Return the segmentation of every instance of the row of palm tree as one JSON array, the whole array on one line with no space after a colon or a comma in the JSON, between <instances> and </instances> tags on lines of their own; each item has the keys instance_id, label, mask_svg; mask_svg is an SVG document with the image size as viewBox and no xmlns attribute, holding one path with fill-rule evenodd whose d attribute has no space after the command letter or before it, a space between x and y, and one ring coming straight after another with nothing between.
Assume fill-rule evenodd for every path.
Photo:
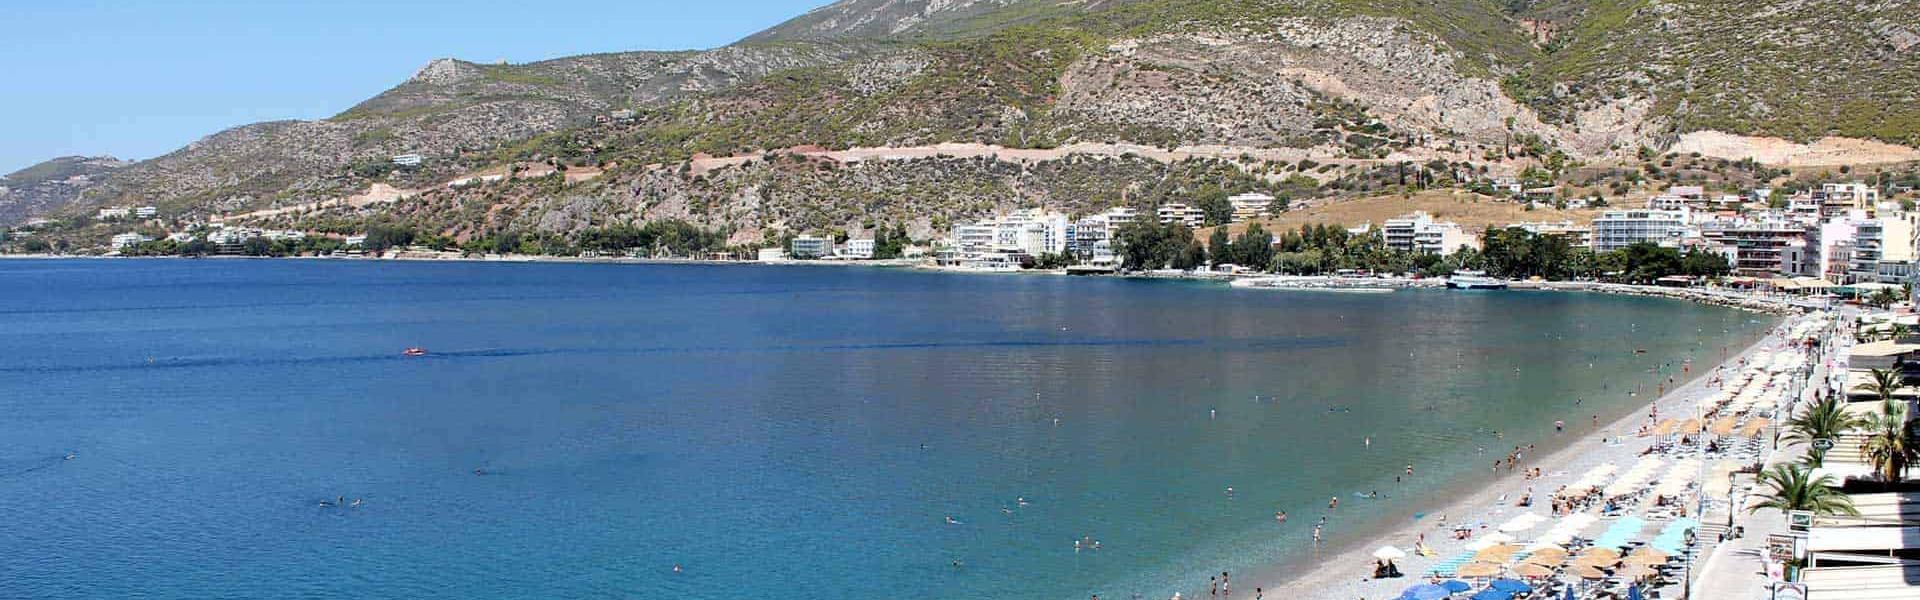
<instances>
[{"instance_id":1,"label":"row of palm tree","mask_svg":"<svg viewBox=\"0 0 1920 600\"><path fill-rule=\"evenodd\" d=\"M1920 432L1909 418L1907 404L1892 397L1907 386L1897 370L1872 369L1870 381L1857 386L1855 390L1873 393L1880 402L1880 412L1862 417L1849 414L1839 398L1828 398L1815 403L1804 413L1788 421L1782 440L1812 444L1817 440L1836 440L1843 434L1856 430L1865 434L1858 451L1872 465L1877 479L1890 486L1902 480L1911 466L1920 458ZM1768 489L1754 508L1770 507L1782 510L1804 510L1819 514L1857 514L1848 498L1836 489L1831 475L1812 476L1812 471L1823 464L1827 450L1814 445L1802 464L1781 464L1759 474L1757 480Z\"/></svg>"}]
</instances>

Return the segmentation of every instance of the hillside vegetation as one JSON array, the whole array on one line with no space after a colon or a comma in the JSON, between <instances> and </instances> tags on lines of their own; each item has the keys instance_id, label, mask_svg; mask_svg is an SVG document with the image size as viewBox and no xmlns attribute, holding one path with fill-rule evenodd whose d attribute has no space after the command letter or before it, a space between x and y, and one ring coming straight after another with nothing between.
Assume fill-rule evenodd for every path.
<instances>
[{"instance_id":1,"label":"hillside vegetation","mask_svg":"<svg viewBox=\"0 0 1920 600\"><path fill-rule=\"evenodd\" d=\"M422 191L413 201L306 219L405 221L458 237L508 229L568 232L609 224L677 217L731 231L737 240L807 229L859 229L870 221L913 221L921 230L997 208L1037 202L1088 211L1137 197L1123 190L1188 189L1183 168L1118 155L1036 164L986 159L936 159L841 166L765 159L722 173L695 173L687 162L701 156L774 156L787 149L924 146L949 142L1043 149L1084 142L1270 150L1364 165L1333 174L1254 160L1220 161L1205 168L1226 187L1368 178L1368 165L1405 172L1407 163L1510 173L1627 163L1671 145L1678 134L1707 129L1804 141L1836 134L1903 144L1920 144L1920 0L1049 0L844 0L723 48L705 51L612 53L513 65L436 60L405 82L328 120L254 124L215 134L178 151L79 182L70 198L0 215L13 221L72 202L71 212L113 203L154 203L178 218L313 204L382 184ZM606 170L607 175L587 184L517 183L447 190L448 180L512 163ZM419 168L391 164L403 152L427 157Z\"/></svg>"}]
</instances>

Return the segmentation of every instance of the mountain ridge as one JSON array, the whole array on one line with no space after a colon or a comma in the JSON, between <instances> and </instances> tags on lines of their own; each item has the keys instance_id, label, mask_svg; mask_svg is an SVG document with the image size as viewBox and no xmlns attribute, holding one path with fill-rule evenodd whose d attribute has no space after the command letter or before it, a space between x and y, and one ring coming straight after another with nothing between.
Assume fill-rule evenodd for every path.
<instances>
[{"instance_id":1,"label":"mountain ridge","mask_svg":"<svg viewBox=\"0 0 1920 600\"><path fill-rule=\"evenodd\" d=\"M1080 0L842 0L715 50L596 54L513 65L434 59L405 81L327 120L251 124L217 133L166 155L117 170L77 195L77 206L141 200L169 206L175 214L207 214L301 204L355 193L376 182L420 190L479 169L528 162L612 168L610 179L626 180L637 165L676 165L702 155L741 155L792 147L852 148L964 143L1041 148L1073 143L1137 143L1151 146L1220 145L1295 149L1321 156L1384 160L1416 150L1502 162L1564 153L1569 160L1602 160L1670 146L1688 132L1717 131L1803 142L1838 134L1911 146L1919 142L1920 26L1884 15L1920 13L1920 0L1733 3L1727 0L1555 0L1502 4L1484 0ZM1801 32L1814 24L1859 34L1817 45ZM654 204L630 191L603 190L608 206ZM386 159L402 152L426 154L422 168L397 168ZM647 218L647 212L608 208L588 219ZM1778 40L1754 35L1729 22L1796 33ZM1744 75L1764 71L1783 83L1763 89ZM736 195L703 202L746 207L756 200ZM617 109L635 112L630 122L610 119Z\"/></svg>"}]
</instances>

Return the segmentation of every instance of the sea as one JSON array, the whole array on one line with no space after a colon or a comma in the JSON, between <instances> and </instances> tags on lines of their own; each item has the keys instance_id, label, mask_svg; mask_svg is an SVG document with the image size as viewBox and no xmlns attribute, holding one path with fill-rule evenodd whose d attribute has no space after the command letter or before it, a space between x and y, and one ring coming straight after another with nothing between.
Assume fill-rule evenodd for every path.
<instances>
[{"instance_id":1,"label":"sea","mask_svg":"<svg viewBox=\"0 0 1920 600\"><path fill-rule=\"evenodd\" d=\"M1156 599L1205 593L1207 576L1235 572L1237 588L1326 566L1320 558L1489 482L1488 465L1519 444L1548 448L1645 405L1671 378L1693 376L1760 339L1774 318L1671 300L1578 293L1413 291L1369 294L1234 289L1206 282L950 273L855 267L257 260L0 260L0 598L677 598ZM1324 514L1326 544L1316 549L1309 532Z\"/></svg>"}]
</instances>

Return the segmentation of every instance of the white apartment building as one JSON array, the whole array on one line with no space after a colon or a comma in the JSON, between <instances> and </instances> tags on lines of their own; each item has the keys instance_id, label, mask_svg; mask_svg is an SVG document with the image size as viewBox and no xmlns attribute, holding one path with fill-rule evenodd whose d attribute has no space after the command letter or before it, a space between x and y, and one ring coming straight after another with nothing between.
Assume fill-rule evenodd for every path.
<instances>
[{"instance_id":1,"label":"white apartment building","mask_svg":"<svg viewBox=\"0 0 1920 600\"><path fill-rule=\"evenodd\" d=\"M1631 210L1607 211L1592 223L1592 244L1595 252L1603 253L1621 249L1639 242L1651 242L1671 247L1675 247L1686 234L1689 211L1683 209L1676 211L1646 210Z\"/></svg>"},{"instance_id":2,"label":"white apartment building","mask_svg":"<svg viewBox=\"0 0 1920 600\"><path fill-rule=\"evenodd\" d=\"M1261 217L1269 213L1275 200L1273 196L1257 192L1250 192L1231 196L1228 200L1233 208L1233 221L1242 222Z\"/></svg>"},{"instance_id":3,"label":"white apartment building","mask_svg":"<svg viewBox=\"0 0 1920 600\"><path fill-rule=\"evenodd\" d=\"M158 215L157 207L151 206L144 206L134 209L134 215L139 218L144 219L152 218Z\"/></svg>"},{"instance_id":4,"label":"white apartment building","mask_svg":"<svg viewBox=\"0 0 1920 600\"><path fill-rule=\"evenodd\" d=\"M424 161L424 155L415 153L396 155L391 157L391 161L394 165L401 166L420 166Z\"/></svg>"},{"instance_id":5,"label":"white apartment building","mask_svg":"<svg viewBox=\"0 0 1920 600\"><path fill-rule=\"evenodd\" d=\"M1160 206L1157 210L1157 216L1161 224L1179 223L1190 228L1199 227L1204 223L1204 212L1198 209L1185 204L1174 203Z\"/></svg>"},{"instance_id":6,"label":"white apartment building","mask_svg":"<svg viewBox=\"0 0 1920 600\"><path fill-rule=\"evenodd\" d=\"M1139 217L1138 210L1127 207L1114 207L1107 210L1081 219L1073 224L1072 235L1072 250L1083 258L1096 259L1102 247L1111 255L1111 242L1117 235L1119 229L1136 221Z\"/></svg>"},{"instance_id":7,"label":"white apartment building","mask_svg":"<svg viewBox=\"0 0 1920 600\"><path fill-rule=\"evenodd\" d=\"M1481 244L1477 237L1465 231L1455 223L1434 221L1429 213L1417 212L1406 216L1386 221L1382 228L1385 244L1390 249L1436 255L1450 255L1464 246L1477 248Z\"/></svg>"},{"instance_id":8,"label":"white apartment building","mask_svg":"<svg viewBox=\"0 0 1920 600\"><path fill-rule=\"evenodd\" d=\"M869 259L873 258L875 249L875 240L871 239L854 239L847 242L844 251L844 255L850 258L859 259Z\"/></svg>"},{"instance_id":9,"label":"white apartment building","mask_svg":"<svg viewBox=\"0 0 1920 600\"><path fill-rule=\"evenodd\" d=\"M107 207L98 209L97 214L97 218L103 220L128 218L132 213L132 209L128 207Z\"/></svg>"},{"instance_id":10,"label":"white apartment building","mask_svg":"<svg viewBox=\"0 0 1920 600\"><path fill-rule=\"evenodd\" d=\"M1828 205L1845 205L1849 208L1868 210L1873 209L1880 201L1879 189L1858 181L1849 183L1836 183L1822 184L1819 196L1825 199Z\"/></svg>"},{"instance_id":11,"label":"white apartment building","mask_svg":"<svg viewBox=\"0 0 1920 600\"><path fill-rule=\"evenodd\" d=\"M1068 250L1070 238L1078 232L1065 215L1040 209L1026 209L987 219L977 223L955 226L951 232L954 248L964 254L995 253L1021 253L1033 256L1064 253Z\"/></svg>"},{"instance_id":12,"label":"white apartment building","mask_svg":"<svg viewBox=\"0 0 1920 600\"><path fill-rule=\"evenodd\" d=\"M833 240L809 235L801 235L794 238L790 243L791 255L795 258L820 258L832 255Z\"/></svg>"},{"instance_id":13,"label":"white apartment building","mask_svg":"<svg viewBox=\"0 0 1920 600\"><path fill-rule=\"evenodd\" d=\"M132 248L140 244L153 240L149 237L135 232L130 232L115 235L111 239L112 247L117 250L123 250Z\"/></svg>"},{"instance_id":14,"label":"white apartment building","mask_svg":"<svg viewBox=\"0 0 1920 600\"><path fill-rule=\"evenodd\" d=\"M1915 219L1907 215L1867 218L1855 211L1852 253L1847 269L1847 280L1852 283L1878 282L1883 283L1902 283L1910 280L1916 256L1915 243L1916 224Z\"/></svg>"}]
</instances>

